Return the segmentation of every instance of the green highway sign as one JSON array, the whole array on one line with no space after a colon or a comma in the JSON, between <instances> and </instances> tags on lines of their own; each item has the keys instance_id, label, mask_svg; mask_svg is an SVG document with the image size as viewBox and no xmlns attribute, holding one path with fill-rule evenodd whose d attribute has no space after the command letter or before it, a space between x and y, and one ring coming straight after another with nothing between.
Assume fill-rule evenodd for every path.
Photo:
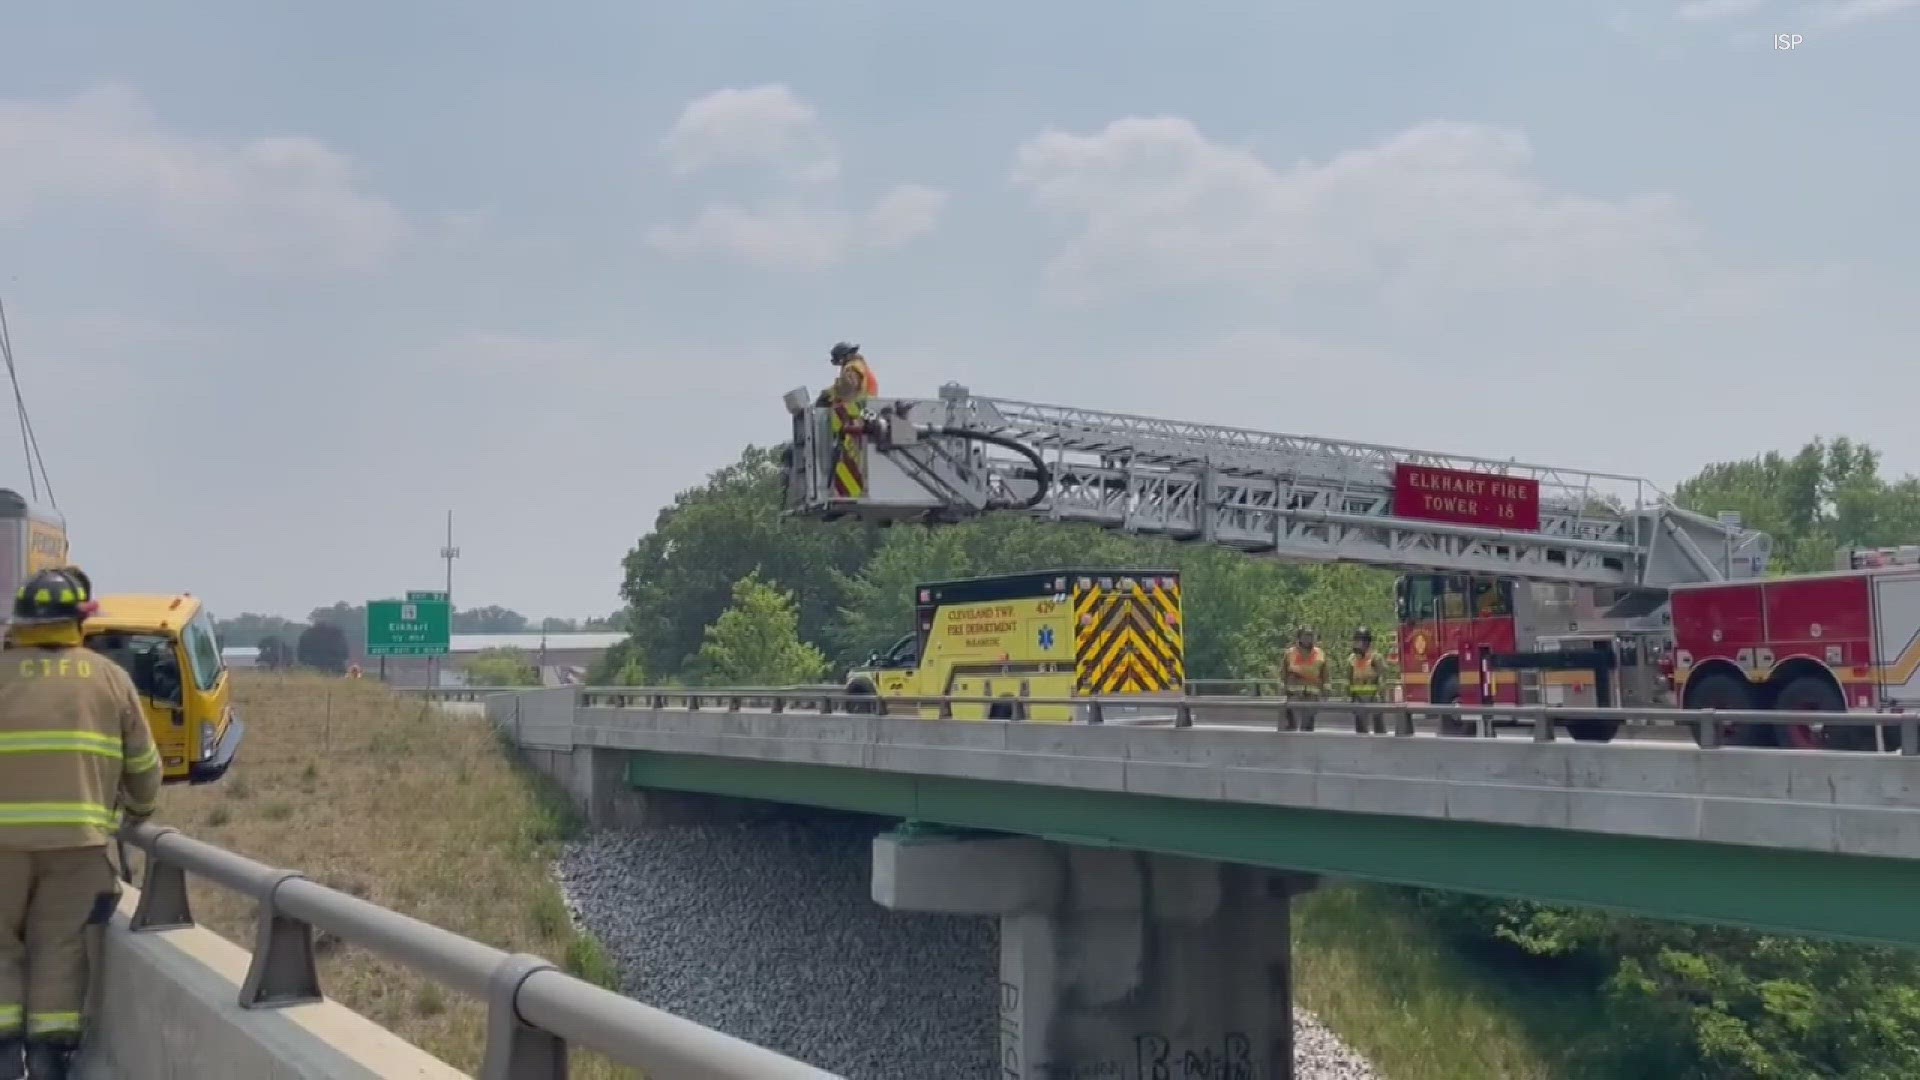
<instances>
[{"instance_id":1,"label":"green highway sign","mask_svg":"<svg viewBox=\"0 0 1920 1080\"><path fill-rule=\"evenodd\" d=\"M449 653L450 641L451 609L444 593L410 593L408 599L370 601L367 605L367 656L441 656ZM415 599L429 596L434 599Z\"/></svg>"},{"instance_id":2,"label":"green highway sign","mask_svg":"<svg viewBox=\"0 0 1920 1080\"><path fill-rule=\"evenodd\" d=\"M448 593L444 591L429 591L409 590L406 595L406 600L411 603L430 602L446 603L449 599Z\"/></svg>"}]
</instances>

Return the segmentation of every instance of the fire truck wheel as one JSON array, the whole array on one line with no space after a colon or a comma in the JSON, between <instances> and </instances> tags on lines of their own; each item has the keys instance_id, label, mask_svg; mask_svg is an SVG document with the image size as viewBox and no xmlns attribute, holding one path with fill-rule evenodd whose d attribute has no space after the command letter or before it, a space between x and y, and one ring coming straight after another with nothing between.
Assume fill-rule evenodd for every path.
<instances>
[{"instance_id":1,"label":"fire truck wheel","mask_svg":"<svg viewBox=\"0 0 1920 1080\"><path fill-rule=\"evenodd\" d=\"M1847 701L1839 695L1839 689L1827 680L1804 674L1787 682L1774 697L1774 708L1787 713L1846 713ZM1774 744L1790 749L1818 749L1823 744L1819 734L1806 724L1787 726L1774 725Z\"/></svg>"},{"instance_id":2,"label":"fire truck wheel","mask_svg":"<svg viewBox=\"0 0 1920 1080\"><path fill-rule=\"evenodd\" d=\"M1565 726L1568 733L1575 741L1606 743L1615 738L1621 725L1621 721L1615 720L1568 721Z\"/></svg>"},{"instance_id":3,"label":"fire truck wheel","mask_svg":"<svg viewBox=\"0 0 1920 1080\"><path fill-rule=\"evenodd\" d=\"M1430 702L1436 705L1459 705L1459 681L1457 672L1449 667L1431 683ZM1476 734L1473 723L1456 715L1443 715L1438 720L1438 733L1444 736L1470 736Z\"/></svg>"},{"instance_id":4,"label":"fire truck wheel","mask_svg":"<svg viewBox=\"0 0 1920 1080\"><path fill-rule=\"evenodd\" d=\"M1726 673L1712 673L1687 686L1684 708L1692 709L1748 710L1755 707L1752 691L1745 680ZM1729 725L1722 732L1722 742L1737 745L1771 745L1771 732L1754 725ZM1696 745L1705 745L1699 724L1690 724L1690 728ZM1756 738L1764 741L1753 742Z\"/></svg>"},{"instance_id":5,"label":"fire truck wheel","mask_svg":"<svg viewBox=\"0 0 1920 1080\"><path fill-rule=\"evenodd\" d=\"M876 696L876 690L870 683L857 682L849 685L845 691L849 698L845 705L846 712L857 714L869 714L878 712L877 702L859 700L860 698Z\"/></svg>"},{"instance_id":6,"label":"fire truck wheel","mask_svg":"<svg viewBox=\"0 0 1920 1080\"><path fill-rule=\"evenodd\" d=\"M995 720L1012 720L1014 716L1014 708L1011 703L1003 704L996 703L990 706L988 712L988 719Z\"/></svg>"},{"instance_id":7,"label":"fire truck wheel","mask_svg":"<svg viewBox=\"0 0 1920 1080\"><path fill-rule=\"evenodd\" d=\"M1775 696L1774 709L1788 711L1846 712L1845 700L1838 688L1824 678L1803 676L1790 680ZM1777 727L1780 745L1798 748L1868 749L1872 747L1873 729L1844 727L1826 729L1818 734L1809 726Z\"/></svg>"}]
</instances>

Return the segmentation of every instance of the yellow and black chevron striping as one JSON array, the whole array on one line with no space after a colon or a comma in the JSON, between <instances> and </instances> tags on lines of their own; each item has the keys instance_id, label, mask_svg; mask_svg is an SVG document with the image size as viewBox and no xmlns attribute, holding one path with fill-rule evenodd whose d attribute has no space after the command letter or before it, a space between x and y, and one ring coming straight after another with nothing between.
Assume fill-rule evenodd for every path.
<instances>
[{"instance_id":1,"label":"yellow and black chevron striping","mask_svg":"<svg viewBox=\"0 0 1920 1080\"><path fill-rule=\"evenodd\" d=\"M856 414L845 406L835 406L831 415L835 449L831 488L836 496L854 500L864 495L863 446L858 434L848 429Z\"/></svg>"},{"instance_id":2,"label":"yellow and black chevron striping","mask_svg":"<svg viewBox=\"0 0 1920 1080\"><path fill-rule=\"evenodd\" d=\"M1081 694L1100 695L1163 691L1176 688L1184 683L1183 637L1178 579L1154 577L1124 578L1080 584L1075 593L1075 625L1077 666L1076 689Z\"/></svg>"}]
</instances>

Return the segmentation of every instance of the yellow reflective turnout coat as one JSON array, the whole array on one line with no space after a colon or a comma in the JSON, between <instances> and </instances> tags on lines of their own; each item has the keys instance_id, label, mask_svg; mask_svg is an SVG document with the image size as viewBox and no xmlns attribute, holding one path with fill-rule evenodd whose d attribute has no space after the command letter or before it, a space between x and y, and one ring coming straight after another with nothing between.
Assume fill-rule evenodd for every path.
<instances>
[{"instance_id":1,"label":"yellow reflective turnout coat","mask_svg":"<svg viewBox=\"0 0 1920 1080\"><path fill-rule=\"evenodd\" d=\"M78 645L24 646L10 642L0 652L0 850L29 851L106 845L118 823L117 805L135 813L152 813L161 785L160 761L136 690L128 674L110 659Z\"/></svg>"}]
</instances>

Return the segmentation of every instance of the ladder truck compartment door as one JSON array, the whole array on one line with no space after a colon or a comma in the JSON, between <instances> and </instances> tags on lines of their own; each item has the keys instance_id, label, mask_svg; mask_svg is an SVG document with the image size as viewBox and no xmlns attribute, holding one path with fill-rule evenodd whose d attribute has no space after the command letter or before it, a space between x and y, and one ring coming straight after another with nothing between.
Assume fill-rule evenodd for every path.
<instances>
[{"instance_id":1,"label":"ladder truck compartment door","mask_svg":"<svg viewBox=\"0 0 1920 1080\"><path fill-rule=\"evenodd\" d=\"M1920 707L1920 573L1874 574L1873 583L1874 630L1873 654L1874 670L1882 701L1911 710Z\"/></svg>"}]
</instances>

